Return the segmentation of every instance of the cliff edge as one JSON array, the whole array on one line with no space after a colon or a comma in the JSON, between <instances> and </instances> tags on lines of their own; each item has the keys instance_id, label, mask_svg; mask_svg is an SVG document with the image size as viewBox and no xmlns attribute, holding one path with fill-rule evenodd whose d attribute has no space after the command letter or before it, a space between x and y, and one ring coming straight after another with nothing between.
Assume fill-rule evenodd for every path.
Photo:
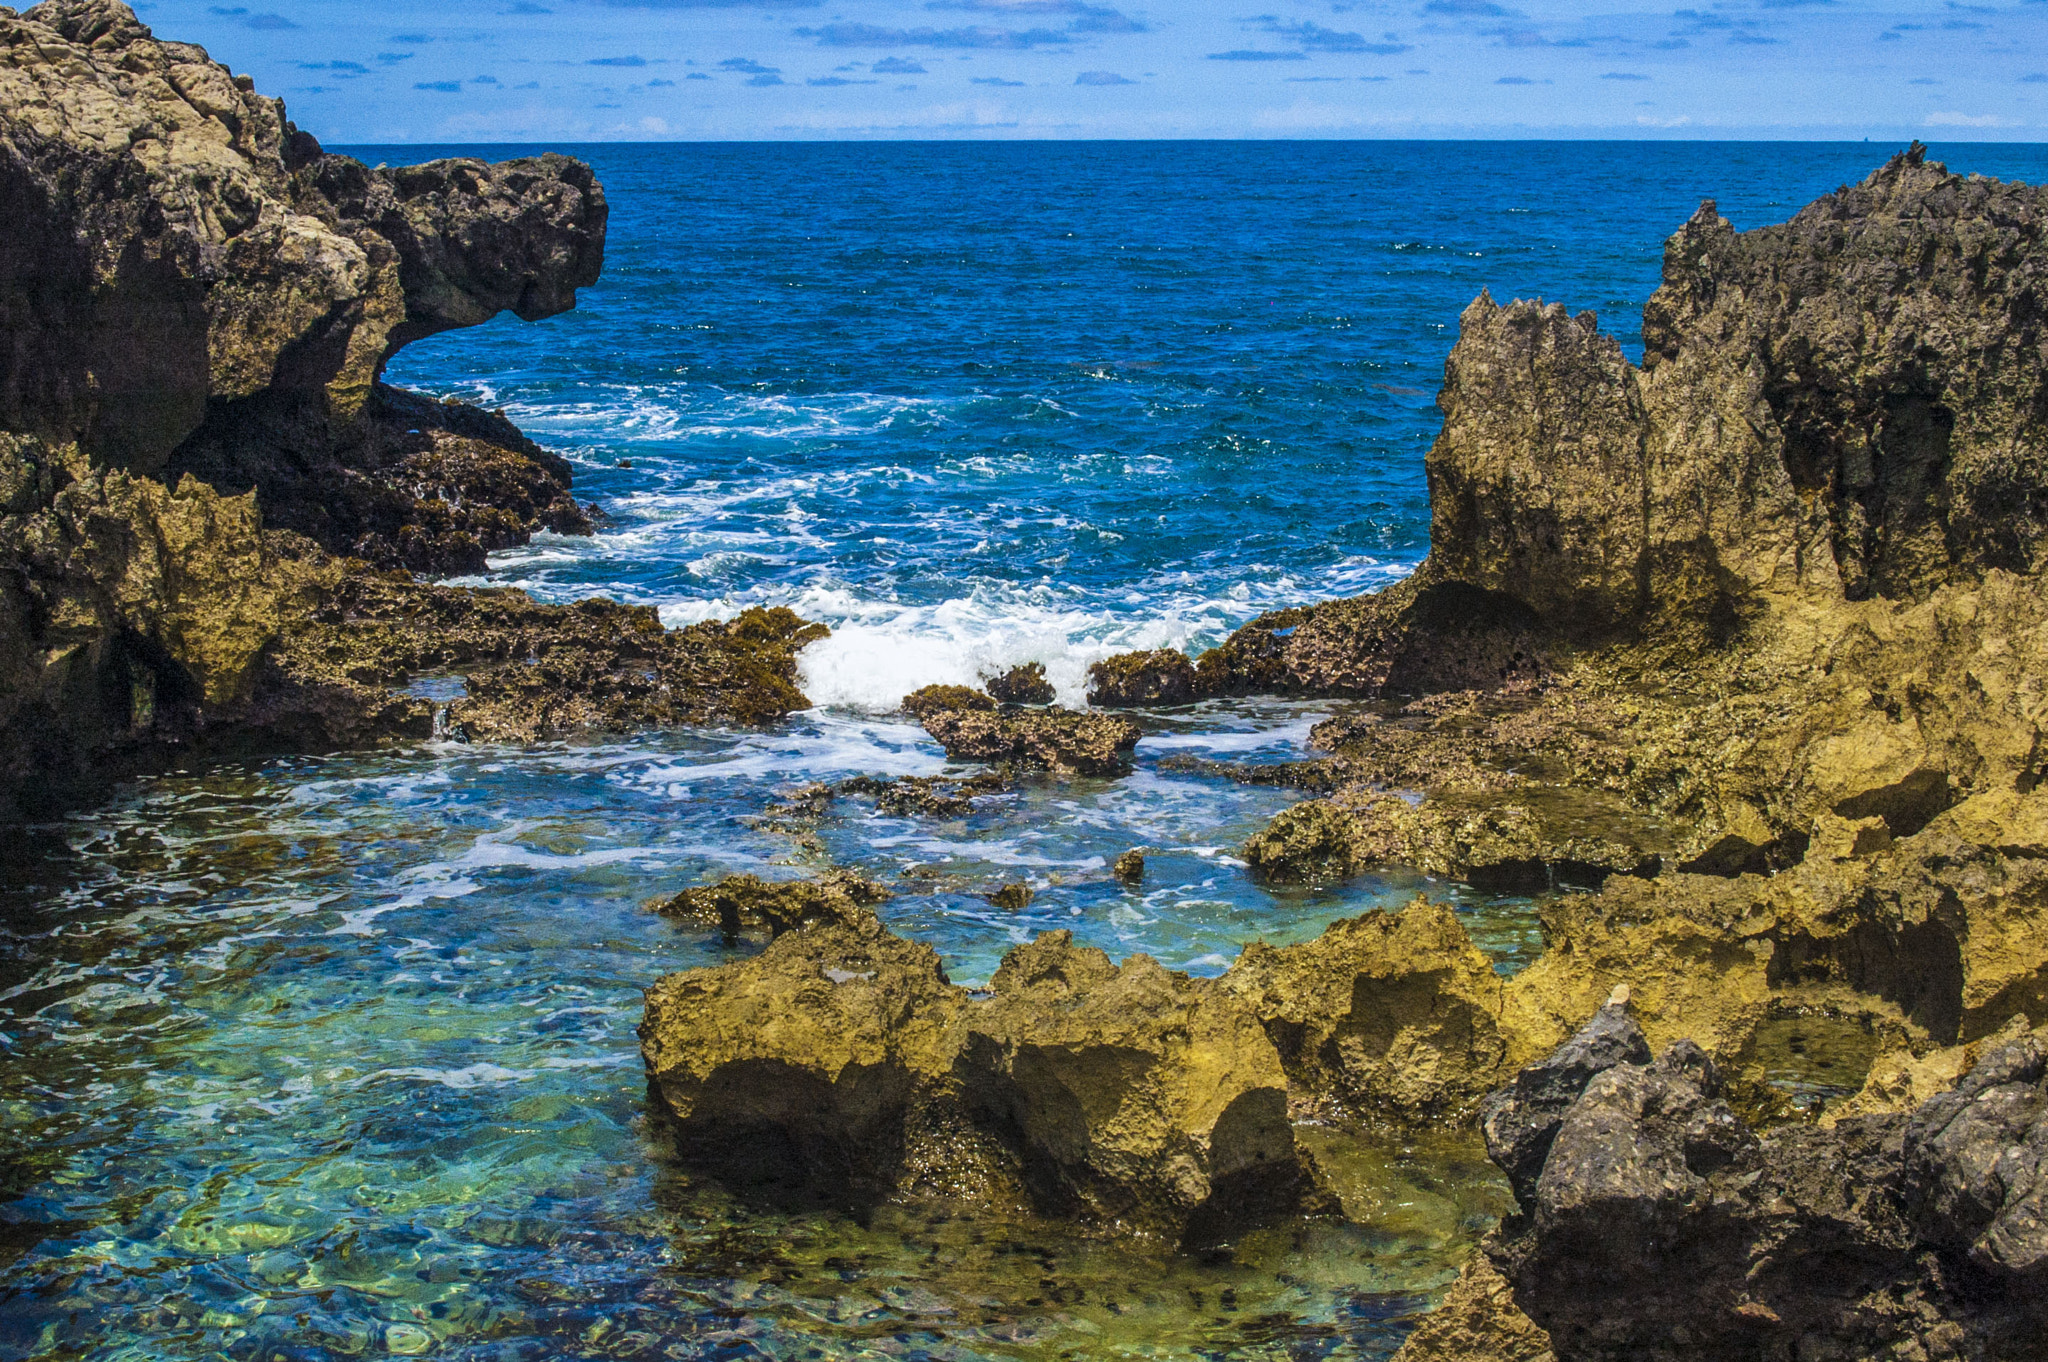
<instances>
[{"instance_id":1,"label":"cliff edge","mask_svg":"<svg viewBox=\"0 0 2048 1362\"><path fill-rule=\"evenodd\" d=\"M570 468L495 413L396 390L378 379L404 344L510 312L531 322L568 310L602 268L608 205L589 166L557 154L493 164L463 158L389 169L326 153L271 100L191 44L158 40L119 0L49 0L23 14L0 10L0 823L93 793L111 776L201 754L334 748L432 732L436 706L401 689L422 671L460 672L464 693L438 717L451 732L505 741L700 719L754 722L802 707L792 653L819 632L783 610L667 632L651 612L602 601L548 608L520 594L422 586L409 575L482 572L488 551L524 542L539 529L588 534L590 518L570 495Z\"/></svg>"}]
</instances>

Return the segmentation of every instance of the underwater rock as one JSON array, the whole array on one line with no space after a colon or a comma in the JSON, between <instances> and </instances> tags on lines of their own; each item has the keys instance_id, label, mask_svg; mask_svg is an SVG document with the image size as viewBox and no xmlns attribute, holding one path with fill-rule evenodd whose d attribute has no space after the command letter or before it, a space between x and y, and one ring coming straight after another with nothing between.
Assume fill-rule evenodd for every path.
<instances>
[{"instance_id":1,"label":"underwater rock","mask_svg":"<svg viewBox=\"0 0 2048 1362\"><path fill-rule=\"evenodd\" d=\"M1394 1357L1392 1362L1557 1362L1547 1333L1515 1305L1512 1288L1488 1256L1481 1252L1468 1261L1436 1310L1425 1315Z\"/></svg>"},{"instance_id":2,"label":"underwater rock","mask_svg":"<svg viewBox=\"0 0 2048 1362\"><path fill-rule=\"evenodd\" d=\"M878 811L896 816L919 815L938 817L955 817L971 811L976 798L1009 790L1012 783L1007 772L997 769L962 778L908 776L886 779L871 777L855 777L840 783L833 792L843 794L864 794L876 797Z\"/></svg>"},{"instance_id":3,"label":"underwater rock","mask_svg":"<svg viewBox=\"0 0 2048 1362\"><path fill-rule=\"evenodd\" d=\"M1002 704L1039 705L1050 705L1056 700L1056 691L1047 677L1042 663L1032 662L1016 666L1000 675L986 678L985 685L988 695Z\"/></svg>"},{"instance_id":4,"label":"underwater rock","mask_svg":"<svg viewBox=\"0 0 2048 1362\"><path fill-rule=\"evenodd\" d=\"M1010 763L1071 774L1106 776L1123 774L1130 769L1131 753L1142 734L1135 724L1119 717L1054 708L1007 713L975 708L944 708L923 714L922 725L952 759Z\"/></svg>"},{"instance_id":5,"label":"underwater rock","mask_svg":"<svg viewBox=\"0 0 2048 1362\"><path fill-rule=\"evenodd\" d=\"M809 925L856 925L871 915L865 910L893 896L884 886L848 870L835 870L820 879L770 882L753 875L729 876L712 885L693 887L649 906L664 916L716 926L727 935L735 936L746 930L764 930L777 937Z\"/></svg>"},{"instance_id":6,"label":"underwater rock","mask_svg":"<svg viewBox=\"0 0 2048 1362\"><path fill-rule=\"evenodd\" d=\"M1104 707L1128 707L1184 704L1196 699L1196 676L1192 662L1178 650L1164 649L1115 655L1089 665L1087 703Z\"/></svg>"},{"instance_id":7,"label":"underwater rock","mask_svg":"<svg viewBox=\"0 0 2048 1362\"><path fill-rule=\"evenodd\" d=\"M1259 1016L1299 1094L1314 1094L1355 1114L1431 1118L1458 1118L1498 1085L1528 1053L1503 1025L1504 983L1446 906L1420 897L1396 915L1379 910L1333 924L1314 940L1282 948L1250 943L1220 982Z\"/></svg>"},{"instance_id":8,"label":"underwater rock","mask_svg":"<svg viewBox=\"0 0 2048 1362\"><path fill-rule=\"evenodd\" d=\"M1956 1091L1930 1101L1912 1116L1873 1116L1754 1134L1719 1097L1716 1068L1697 1047L1680 1040L1651 1062L1619 1018L1609 1016L1544 1065L1549 1075L1516 1084L1532 1093L1554 1089L1544 1111L1577 1084L1532 1180L1527 1142L1508 1142L1523 1214L1504 1225L1482 1250L1513 1288L1512 1306L1545 1332L1558 1359L1701 1359L1740 1356L2039 1358L2043 1353L2044 1300L2029 1277L2048 1242L2032 1196L2044 1101L2042 1048L2032 1036L1989 1053ZM1494 1328L1514 1315L1499 1297L1469 1290L1449 1297L1435 1335Z\"/></svg>"}]
</instances>

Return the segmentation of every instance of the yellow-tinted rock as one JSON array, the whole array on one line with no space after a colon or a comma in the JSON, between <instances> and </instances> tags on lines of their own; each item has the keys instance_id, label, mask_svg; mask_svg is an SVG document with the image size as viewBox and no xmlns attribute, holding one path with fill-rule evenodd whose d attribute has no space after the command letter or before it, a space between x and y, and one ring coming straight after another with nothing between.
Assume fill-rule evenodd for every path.
<instances>
[{"instance_id":1,"label":"yellow-tinted rock","mask_svg":"<svg viewBox=\"0 0 2048 1362\"><path fill-rule=\"evenodd\" d=\"M1505 985L1446 905L1419 898L1397 915L1378 910L1336 923L1314 940L1285 948L1249 945L1221 982L1263 1019L1300 1094L1320 1094L1356 1111L1428 1117L1462 1115L1535 1052L1504 1028Z\"/></svg>"}]
</instances>

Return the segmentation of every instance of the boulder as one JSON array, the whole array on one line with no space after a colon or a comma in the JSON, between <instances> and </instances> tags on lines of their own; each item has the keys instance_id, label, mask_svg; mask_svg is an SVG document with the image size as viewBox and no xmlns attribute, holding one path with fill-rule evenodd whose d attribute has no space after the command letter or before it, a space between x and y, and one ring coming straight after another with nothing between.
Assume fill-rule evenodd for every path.
<instances>
[{"instance_id":1,"label":"boulder","mask_svg":"<svg viewBox=\"0 0 2048 1362\"><path fill-rule=\"evenodd\" d=\"M650 989L640 1037L652 1087L687 1159L730 1180L737 1189L784 1188L858 1207L933 1187L960 1198L1017 1197L1044 1213L1076 1218L1101 1230L1207 1245L1296 1208L1311 1191L1287 1116L1287 1075L1257 1016L1231 991L1135 956L1120 966L1058 931L1011 950L981 998L950 984L930 948L899 939L828 883L815 888L839 913L814 912L753 959L671 975Z\"/></svg>"},{"instance_id":2,"label":"boulder","mask_svg":"<svg viewBox=\"0 0 2048 1362\"><path fill-rule=\"evenodd\" d=\"M1479 1113L1489 1155L1507 1176L1518 1200L1526 1206L1534 1203L1536 1185L1564 1117L1595 1077L1621 1064L1646 1065L1652 1060L1648 1043L1623 1002L1612 1002L1600 1008L1581 1030L1549 1056L1522 1069L1513 1080L1487 1098Z\"/></svg>"},{"instance_id":3,"label":"boulder","mask_svg":"<svg viewBox=\"0 0 2048 1362\"><path fill-rule=\"evenodd\" d=\"M946 1080L959 1045L952 1028L967 994L950 984L934 951L888 932L871 913L787 932L753 959L666 976L648 990L640 1036L651 1087L686 1157L724 1171L740 1184L777 1183L851 1204L870 1204L892 1193L905 1175L912 1115Z\"/></svg>"},{"instance_id":4,"label":"boulder","mask_svg":"<svg viewBox=\"0 0 2048 1362\"><path fill-rule=\"evenodd\" d=\"M2044 1306L2037 1275L2042 1234L2033 1174L2044 1098L2042 1048L2033 1034L1989 1051L1960 1085L1911 1114L1844 1118L1829 1128L1792 1124L1758 1135L1719 1097L1720 1074L1703 1050L1681 1039L1654 1060L1618 1002L1550 1058L1532 1066L1488 1105L1489 1149L1513 1178L1523 1211L1488 1240L1466 1286L1447 1297L1442 1319L1418 1329L1417 1338L1504 1338L1530 1348L1539 1330L1557 1359L1864 1358L2043 1357ZM1484 1289L1494 1272L1506 1280L1512 1296Z\"/></svg>"},{"instance_id":5,"label":"boulder","mask_svg":"<svg viewBox=\"0 0 2048 1362\"><path fill-rule=\"evenodd\" d=\"M871 915L866 910L892 897L886 887L851 871L835 870L819 880L767 881L753 875L728 876L714 884L689 888L648 906L664 916L718 927L729 938L748 930L765 931L776 937L810 925L858 925Z\"/></svg>"},{"instance_id":6,"label":"boulder","mask_svg":"<svg viewBox=\"0 0 2048 1362\"><path fill-rule=\"evenodd\" d=\"M1131 768L1131 754L1141 734L1135 723L1115 716L1054 708L1004 713L978 708L948 708L927 713L922 720L923 726L952 759L1008 763L1066 774L1104 776L1121 775Z\"/></svg>"}]
</instances>

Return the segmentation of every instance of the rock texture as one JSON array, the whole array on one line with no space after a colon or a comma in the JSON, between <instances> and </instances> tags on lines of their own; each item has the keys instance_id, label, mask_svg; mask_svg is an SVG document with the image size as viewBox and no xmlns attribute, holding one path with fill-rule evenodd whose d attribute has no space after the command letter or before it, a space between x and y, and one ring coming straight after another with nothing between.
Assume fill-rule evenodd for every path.
<instances>
[{"instance_id":1,"label":"rock texture","mask_svg":"<svg viewBox=\"0 0 2048 1362\"><path fill-rule=\"evenodd\" d=\"M1100 776L1119 775L1130 770L1132 752L1141 734L1136 725L1120 717L1054 708L997 712L980 708L938 708L921 715L924 728L953 759L1015 764L1020 767L1047 769L1057 773Z\"/></svg>"},{"instance_id":2,"label":"rock texture","mask_svg":"<svg viewBox=\"0 0 2048 1362\"><path fill-rule=\"evenodd\" d=\"M982 998L949 984L930 949L895 937L830 882L802 898L803 922L753 960L669 976L650 990L641 1035L650 1078L688 1156L744 1188L792 1182L857 1205L937 1185L974 1198L1017 1193L1041 1213L1075 1217L1106 1232L1152 1235L1190 1244L1211 1243L1299 1206L1309 1186L1288 1118L1288 1076L1257 1014L1233 991L1132 956L1120 966L1058 931L1011 950ZM731 883L697 892L721 910Z\"/></svg>"},{"instance_id":3,"label":"rock texture","mask_svg":"<svg viewBox=\"0 0 2048 1362\"><path fill-rule=\"evenodd\" d=\"M1553 1058L1529 1069L1488 1105L1488 1149L1513 1178L1521 1208L1404 1355L1412 1359L1445 1356L1446 1340L1469 1338L1530 1349L1541 1336L1558 1359L2042 1357L2048 1346L2038 1274L2048 1235L2037 1200L2045 1099L2042 1036L2030 1033L1987 1052L1960 1085L1908 1115L1853 1117L1827 1129L1792 1125L1758 1136L1721 1099L1717 1067L1696 1045L1679 1040L1655 1059L1623 1008L1610 1006ZM1485 1289L1497 1276L1512 1290Z\"/></svg>"},{"instance_id":4,"label":"rock texture","mask_svg":"<svg viewBox=\"0 0 2048 1362\"><path fill-rule=\"evenodd\" d=\"M157 40L118 0L50 0L24 14L0 13L0 567L0 822L94 793L121 772L227 752L324 749L433 733L437 722L472 739L518 741L679 721L762 721L802 707L792 654L820 632L782 611L666 632L650 611L604 602L547 608L518 593L429 588L380 569L480 572L486 551L523 542L536 530L588 533L591 521L569 495L569 465L529 442L502 416L380 386L382 366L405 343L509 311L533 321L568 309L601 269L607 205L588 167L557 155L489 165L464 159L388 170L327 154L271 100L188 44ZM462 673L465 693L444 709L399 688L430 672Z\"/></svg>"}]
</instances>

